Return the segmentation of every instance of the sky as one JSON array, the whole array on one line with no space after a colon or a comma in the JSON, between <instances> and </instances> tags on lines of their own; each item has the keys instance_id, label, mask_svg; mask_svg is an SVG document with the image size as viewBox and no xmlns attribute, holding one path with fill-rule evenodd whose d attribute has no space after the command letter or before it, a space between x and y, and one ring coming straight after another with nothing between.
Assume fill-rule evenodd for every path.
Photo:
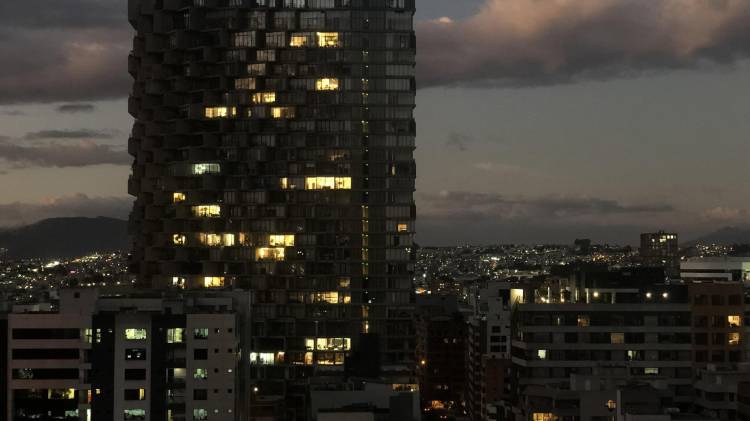
<instances>
[{"instance_id":1,"label":"sky","mask_svg":"<svg viewBox=\"0 0 750 421\"><path fill-rule=\"evenodd\" d=\"M479 244L533 242L572 243L575 238L588 237L597 242L635 244L640 232L661 229L677 231L687 240L725 226L746 226L750 207L750 185L745 174L750 148L750 95L750 2L740 0L417 0L418 79L417 108L417 242L423 245ZM126 0L30 0L0 3L0 185L0 227L16 226L55 216L127 216L131 202L126 190L130 159L125 150L132 121L126 110L130 78L126 71L132 33L126 19Z\"/></svg>"}]
</instances>

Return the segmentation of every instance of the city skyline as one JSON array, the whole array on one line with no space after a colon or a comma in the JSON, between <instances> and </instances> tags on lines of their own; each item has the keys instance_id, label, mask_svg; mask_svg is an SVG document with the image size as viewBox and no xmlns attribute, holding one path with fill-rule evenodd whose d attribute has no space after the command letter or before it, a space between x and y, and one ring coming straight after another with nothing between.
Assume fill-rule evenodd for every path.
<instances>
[{"instance_id":1,"label":"city skyline","mask_svg":"<svg viewBox=\"0 0 750 421\"><path fill-rule=\"evenodd\" d=\"M618 37L606 37L601 51L562 51L563 57L583 68L551 67L554 78L526 69L535 78L513 77L514 61L489 60L487 75L465 70L446 82L418 69L418 95L416 116L419 126L416 157L418 164L418 244L430 245L463 243L566 241L585 235L595 240L635 244L639 232L662 228L680 233L685 240L727 225L746 225L748 188L739 175L748 147L743 135L750 127L743 115L750 101L736 94L736 88L750 82L746 48L739 42L748 36L731 30L747 20L748 7L735 0L702 9L699 2L664 23L679 35L682 27L701 28L703 48L681 44L678 57L654 35L655 62L643 61L628 43L618 43ZM130 172L130 159L124 151L131 121L125 114L126 102L118 81L129 77L120 69L129 48L124 8L81 1L62 12L34 16L20 4L2 6L0 51L20 59L0 72L0 103L0 164L1 176L0 226L17 225L52 216L127 216L131 203L123 181ZM481 22L480 2L422 1L417 5L419 62L441 63L433 45L448 33L468 34L464 41L482 46L487 33L471 34L464 25ZM618 23L617 30L632 36L628 20L612 22L612 10L594 10L582 2L588 20L570 20L571 10L548 8L543 15L527 1L488 1L485 7L513 4L513 15L528 26L490 34L490 39L523 40L524 30L576 41L575 28L601 28L602 22ZM582 60L610 52L634 65ZM65 48L37 41L45 34L60 34L63 29ZM36 81L24 80L24 66L37 66ZM41 47L58 49L51 54L20 54ZM72 63L65 54L73 51L86 58ZM511 49L484 51L513 58ZM640 11L636 2L626 15L633 19ZM505 76L505 81L490 83L480 78ZM44 73L48 67L63 63L62 70ZM607 1L616 10L624 10L620 1ZM675 2L663 0L657 3L667 8ZM26 89L14 97L15 87ZM547 45L534 43L542 52Z\"/></svg>"}]
</instances>

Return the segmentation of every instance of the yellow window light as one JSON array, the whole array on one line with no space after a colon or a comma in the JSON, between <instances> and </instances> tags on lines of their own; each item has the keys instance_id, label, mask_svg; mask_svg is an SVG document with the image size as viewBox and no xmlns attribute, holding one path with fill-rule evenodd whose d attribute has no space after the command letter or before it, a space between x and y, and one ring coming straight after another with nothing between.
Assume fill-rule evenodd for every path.
<instances>
[{"instance_id":1,"label":"yellow window light","mask_svg":"<svg viewBox=\"0 0 750 421\"><path fill-rule=\"evenodd\" d=\"M293 247L295 244L295 235L278 234L280 235L269 235L269 245L272 247Z\"/></svg>"},{"instance_id":2,"label":"yellow window light","mask_svg":"<svg viewBox=\"0 0 750 421\"><path fill-rule=\"evenodd\" d=\"M212 276L208 276L204 277L204 287L206 288L210 288L223 287L224 285L225 278L224 277Z\"/></svg>"},{"instance_id":3,"label":"yellow window light","mask_svg":"<svg viewBox=\"0 0 750 421\"><path fill-rule=\"evenodd\" d=\"M253 102L257 104L267 104L276 102L276 92L262 92L253 94Z\"/></svg>"},{"instance_id":4,"label":"yellow window light","mask_svg":"<svg viewBox=\"0 0 750 421\"><path fill-rule=\"evenodd\" d=\"M351 177L307 177L305 181L306 190L350 190L352 186Z\"/></svg>"},{"instance_id":5,"label":"yellow window light","mask_svg":"<svg viewBox=\"0 0 750 421\"><path fill-rule=\"evenodd\" d=\"M283 261L285 258L285 248L281 247L261 247L256 250L256 256L257 260L264 260Z\"/></svg>"},{"instance_id":6,"label":"yellow window light","mask_svg":"<svg viewBox=\"0 0 750 421\"><path fill-rule=\"evenodd\" d=\"M335 32L318 32L317 34L318 42L318 46L321 47L331 48L340 47L340 37L339 33Z\"/></svg>"},{"instance_id":7,"label":"yellow window light","mask_svg":"<svg viewBox=\"0 0 750 421\"><path fill-rule=\"evenodd\" d=\"M173 203L175 203L184 202L186 199L186 194L181 192L174 192L173 195Z\"/></svg>"},{"instance_id":8,"label":"yellow window light","mask_svg":"<svg viewBox=\"0 0 750 421\"><path fill-rule=\"evenodd\" d=\"M322 79L317 79L316 84L316 90L321 91L330 91L339 89L339 79L335 78L320 78Z\"/></svg>"},{"instance_id":9,"label":"yellow window light","mask_svg":"<svg viewBox=\"0 0 750 421\"><path fill-rule=\"evenodd\" d=\"M221 207L218 205L200 205L192 207L194 216L211 218L212 217L221 217Z\"/></svg>"}]
</instances>

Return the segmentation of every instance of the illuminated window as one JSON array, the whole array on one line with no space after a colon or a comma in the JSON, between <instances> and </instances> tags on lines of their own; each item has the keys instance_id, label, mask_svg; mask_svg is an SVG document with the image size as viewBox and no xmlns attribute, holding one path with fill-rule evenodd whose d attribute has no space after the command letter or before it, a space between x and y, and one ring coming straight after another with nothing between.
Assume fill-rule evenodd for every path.
<instances>
[{"instance_id":1,"label":"illuminated window","mask_svg":"<svg viewBox=\"0 0 750 421\"><path fill-rule=\"evenodd\" d=\"M295 245L295 235L269 235L269 245L272 247L291 247Z\"/></svg>"},{"instance_id":2,"label":"illuminated window","mask_svg":"<svg viewBox=\"0 0 750 421\"><path fill-rule=\"evenodd\" d=\"M577 319L577 323L579 327L586 327L590 326L590 319L588 315L579 315Z\"/></svg>"},{"instance_id":3,"label":"illuminated window","mask_svg":"<svg viewBox=\"0 0 750 421\"><path fill-rule=\"evenodd\" d=\"M271 352L264 352L258 353L252 352L250 355L250 363L256 365L269 365L280 364L284 362L284 357L285 353L281 351L275 353Z\"/></svg>"},{"instance_id":4,"label":"illuminated window","mask_svg":"<svg viewBox=\"0 0 750 421\"><path fill-rule=\"evenodd\" d=\"M206 276L205 278L204 276L204 287L206 288L223 287L225 278L223 277L210 276Z\"/></svg>"},{"instance_id":5,"label":"illuminated window","mask_svg":"<svg viewBox=\"0 0 750 421\"><path fill-rule=\"evenodd\" d=\"M318 42L318 47L340 47L340 38L339 33L331 32L317 32Z\"/></svg>"},{"instance_id":6,"label":"illuminated window","mask_svg":"<svg viewBox=\"0 0 750 421\"><path fill-rule=\"evenodd\" d=\"M256 89L256 80L253 78L240 78L234 80L234 88L237 90L252 90Z\"/></svg>"},{"instance_id":7,"label":"illuminated window","mask_svg":"<svg viewBox=\"0 0 750 421\"><path fill-rule=\"evenodd\" d=\"M732 333L728 333L728 344L733 346L741 344L740 343L740 333L736 332L730 332Z\"/></svg>"},{"instance_id":8,"label":"illuminated window","mask_svg":"<svg viewBox=\"0 0 750 421\"><path fill-rule=\"evenodd\" d=\"M185 278L181 277L173 277L172 280L172 286L177 288L184 289L185 287Z\"/></svg>"},{"instance_id":9,"label":"illuminated window","mask_svg":"<svg viewBox=\"0 0 750 421\"><path fill-rule=\"evenodd\" d=\"M195 175L212 174L216 174L220 173L220 164L216 163L197 163L192 165L192 174Z\"/></svg>"},{"instance_id":10,"label":"illuminated window","mask_svg":"<svg viewBox=\"0 0 750 421\"><path fill-rule=\"evenodd\" d=\"M557 417L554 414L550 413L533 413L532 416L532 421L557 421Z\"/></svg>"},{"instance_id":11,"label":"illuminated window","mask_svg":"<svg viewBox=\"0 0 750 421\"><path fill-rule=\"evenodd\" d=\"M343 278L339 278L339 287L344 288L349 288L351 283L351 278L347 277L341 277Z\"/></svg>"},{"instance_id":12,"label":"illuminated window","mask_svg":"<svg viewBox=\"0 0 750 421\"><path fill-rule=\"evenodd\" d=\"M351 345L350 338L317 338L315 341L315 350L322 351L348 351L351 349Z\"/></svg>"},{"instance_id":13,"label":"illuminated window","mask_svg":"<svg viewBox=\"0 0 750 421\"><path fill-rule=\"evenodd\" d=\"M613 410L616 409L617 406L615 401L613 400L608 400L606 404L606 406L609 410Z\"/></svg>"},{"instance_id":14,"label":"illuminated window","mask_svg":"<svg viewBox=\"0 0 750 421\"><path fill-rule=\"evenodd\" d=\"M257 104L265 104L272 103L276 102L276 93L274 92L266 92L262 93L257 93L253 94L253 102Z\"/></svg>"},{"instance_id":15,"label":"illuminated window","mask_svg":"<svg viewBox=\"0 0 750 421\"><path fill-rule=\"evenodd\" d=\"M194 371L194 379L199 379L203 380L207 379L207 376L208 370L204 368L196 368Z\"/></svg>"},{"instance_id":16,"label":"illuminated window","mask_svg":"<svg viewBox=\"0 0 750 421\"><path fill-rule=\"evenodd\" d=\"M624 333L612 333L610 334L611 338L611 343L614 344L624 344L625 342L625 337Z\"/></svg>"},{"instance_id":17,"label":"illuminated window","mask_svg":"<svg viewBox=\"0 0 750 421\"><path fill-rule=\"evenodd\" d=\"M223 118L230 117L235 117L237 114L237 107L205 107L205 117L209 119Z\"/></svg>"},{"instance_id":18,"label":"illuminated window","mask_svg":"<svg viewBox=\"0 0 750 421\"><path fill-rule=\"evenodd\" d=\"M335 78L321 78L316 81L316 90L320 91L324 91L339 90L339 79Z\"/></svg>"},{"instance_id":19,"label":"illuminated window","mask_svg":"<svg viewBox=\"0 0 750 421\"><path fill-rule=\"evenodd\" d=\"M173 237L173 244L175 245L179 245L181 246L186 244L186 236L184 235L178 234L174 234Z\"/></svg>"},{"instance_id":20,"label":"illuminated window","mask_svg":"<svg viewBox=\"0 0 750 421\"><path fill-rule=\"evenodd\" d=\"M730 315L728 316L727 317L727 323L729 327L738 327L742 324L741 320L742 320L740 315Z\"/></svg>"},{"instance_id":21,"label":"illuminated window","mask_svg":"<svg viewBox=\"0 0 750 421\"><path fill-rule=\"evenodd\" d=\"M184 329L182 328L171 328L167 330L167 343L183 343L184 341Z\"/></svg>"},{"instance_id":22,"label":"illuminated window","mask_svg":"<svg viewBox=\"0 0 750 421\"><path fill-rule=\"evenodd\" d=\"M256 260L266 260L283 261L285 258L285 248L281 247L264 247L256 249Z\"/></svg>"},{"instance_id":23,"label":"illuminated window","mask_svg":"<svg viewBox=\"0 0 750 421\"><path fill-rule=\"evenodd\" d=\"M311 294L311 301L314 303L318 303L337 304L342 303L346 304L351 302L351 298L349 294L340 293L336 291L330 291L326 292L317 292Z\"/></svg>"},{"instance_id":24,"label":"illuminated window","mask_svg":"<svg viewBox=\"0 0 750 421\"><path fill-rule=\"evenodd\" d=\"M180 192L176 192L174 193L173 194L173 203L177 203L182 202L186 200L186 196L185 193Z\"/></svg>"},{"instance_id":25,"label":"illuminated window","mask_svg":"<svg viewBox=\"0 0 750 421\"><path fill-rule=\"evenodd\" d=\"M304 356L304 364L307 365L312 365L313 363L313 353L311 352L306 352Z\"/></svg>"},{"instance_id":26,"label":"illuminated window","mask_svg":"<svg viewBox=\"0 0 750 421\"><path fill-rule=\"evenodd\" d=\"M290 119L295 117L295 107L272 107L271 112L273 119Z\"/></svg>"},{"instance_id":27,"label":"illuminated window","mask_svg":"<svg viewBox=\"0 0 750 421\"><path fill-rule=\"evenodd\" d=\"M199 206L195 206L192 208L194 216L201 217L221 217L221 207L218 205L201 205Z\"/></svg>"},{"instance_id":28,"label":"illuminated window","mask_svg":"<svg viewBox=\"0 0 750 421\"><path fill-rule=\"evenodd\" d=\"M146 414L145 409L124 409L124 419L130 421L141 420L145 420L146 418Z\"/></svg>"},{"instance_id":29,"label":"illuminated window","mask_svg":"<svg viewBox=\"0 0 750 421\"><path fill-rule=\"evenodd\" d=\"M352 186L350 177L307 177L305 186L307 190L324 190L328 189L343 190L350 190Z\"/></svg>"},{"instance_id":30,"label":"illuminated window","mask_svg":"<svg viewBox=\"0 0 750 421\"><path fill-rule=\"evenodd\" d=\"M211 246L235 246L235 234L229 233L222 234L204 233L200 233L199 237L202 245Z\"/></svg>"},{"instance_id":31,"label":"illuminated window","mask_svg":"<svg viewBox=\"0 0 750 421\"><path fill-rule=\"evenodd\" d=\"M398 224L398 232L407 232L408 230L408 225L406 224Z\"/></svg>"},{"instance_id":32,"label":"illuminated window","mask_svg":"<svg viewBox=\"0 0 750 421\"><path fill-rule=\"evenodd\" d=\"M537 350L537 359L542 360L546 360L547 358L547 350L541 349L539 350Z\"/></svg>"},{"instance_id":33,"label":"illuminated window","mask_svg":"<svg viewBox=\"0 0 750 421\"><path fill-rule=\"evenodd\" d=\"M127 328L126 330L125 328L125 339L128 340L146 340L147 338L147 334L146 329L131 328Z\"/></svg>"},{"instance_id":34,"label":"illuminated window","mask_svg":"<svg viewBox=\"0 0 750 421\"><path fill-rule=\"evenodd\" d=\"M290 45L292 47L302 47L311 46L312 44L311 36L308 34L291 34Z\"/></svg>"},{"instance_id":35,"label":"illuminated window","mask_svg":"<svg viewBox=\"0 0 750 421\"><path fill-rule=\"evenodd\" d=\"M204 340L208 338L209 333L209 329L207 328L195 328L194 331L194 339L199 339Z\"/></svg>"},{"instance_id":36,"label":"illuminated window","mask_svg":"<svg viewBox=\"0 0 750 421\"><path fill-rule=\"evenodd\" d=\"M647 375L658 375L659 373L659 368L652 368L646 367L648 368L644 368L644 374Z\"/></svg>"}]
</instances>

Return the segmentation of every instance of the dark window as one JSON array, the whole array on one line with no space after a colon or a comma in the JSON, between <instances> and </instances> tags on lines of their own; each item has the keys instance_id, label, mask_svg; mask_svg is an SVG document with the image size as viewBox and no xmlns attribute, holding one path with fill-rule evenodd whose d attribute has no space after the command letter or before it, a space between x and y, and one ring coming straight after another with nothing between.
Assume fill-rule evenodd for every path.
<instances>
[{"instance_id":1,"label":"dark window","mask_svg":"<svg viewBox=\"0 0 750 421\"><path fill-rule=\"evenodd\" d=\"M145 400L145 390L139 389L125 389L124 392L124 400Z\"/></svg>"},{"instance_id":2,"label":"dark window","mask_svg":"<svg viewBox=\"0 0 750 421\"><path fill-rule=\"evenodd\" d=\"M15 360L26 360L45 359L58 360L79 359L79 349L33 348L35 349L12 349L12 358Z\"/></svg>"},{"instance_id":3,"label":"dark window","mask_svg":"<svg viewBox=\"0 0 750 421\"><path fill-rule=\"evenodd\" d=\"M197 360L207 360L208 356L208 350L206 349L194 349L194 359Z\"/></svg>"},{"instance_id":4,"label":"dark window","mask_svg":"<svg viewBox=\"0 0 750 421\"><path fill-rule=\"evenodd\" d=\"M145 380L146 378L146 370L144 369L125 369L124 376L125 380Z\"/></svg>"},{"instance_id":5,"label":"dark window","mask_svg":"<svg viewBox=\"0 0 750 421\"><path fill-rule=\"evenodd\" d=\"M194 400L203 401L208 399L208 396L207 389L195 389L193 394L193 398Z\"/></svg>"},{"instance_id":6,"label":"dark window","mask_svg":"<svg viewBox=\"0 0 750 421\"><path fill-rule=\"evenodd\" d=\"M80 339L80 329L65 329L21 328L19 329L12 329L12 335L13 339L31 340L38 339Z\"/></svg>"}]
</instances>

